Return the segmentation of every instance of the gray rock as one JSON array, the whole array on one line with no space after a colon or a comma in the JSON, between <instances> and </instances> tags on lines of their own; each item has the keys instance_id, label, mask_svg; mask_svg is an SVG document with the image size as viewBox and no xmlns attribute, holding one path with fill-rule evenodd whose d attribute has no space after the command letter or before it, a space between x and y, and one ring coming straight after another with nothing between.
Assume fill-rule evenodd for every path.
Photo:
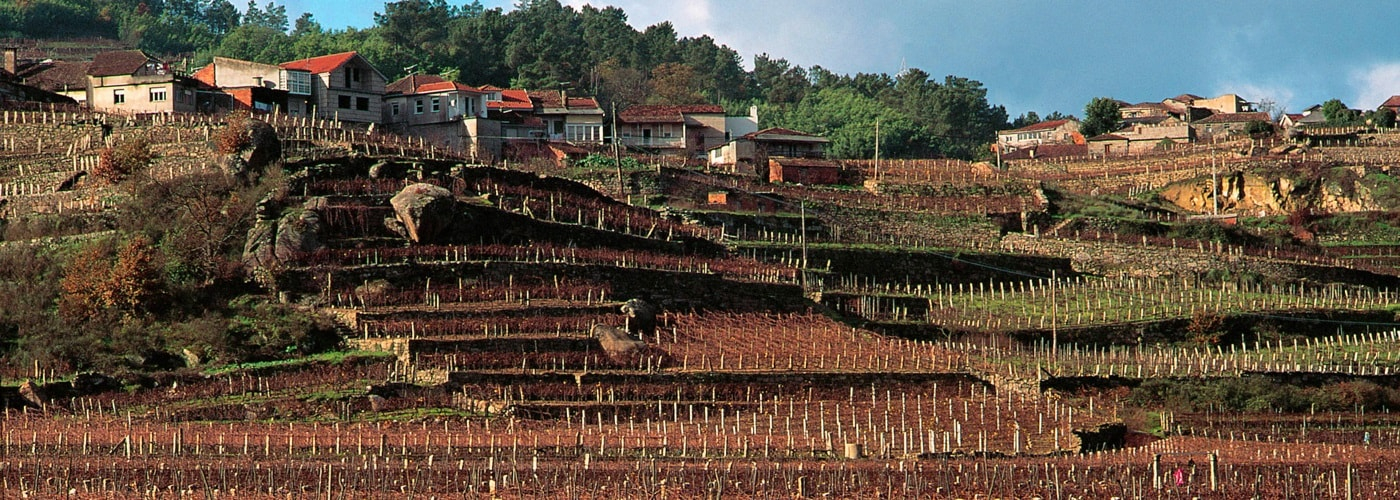
<instances>
[{"instance_id":1,"label":"gray rock","mask_svg":"<svg viewBox=\"0 0 1400 500\"><path fill-rule=\"evenodd\" d=\"M261 172L269 165L282 158L282 145L279 137L274 127L262 120L247 120L246 131L250 139L250 147L241 154L248 167L254 171Z\"/></svg>"},{"instance_id":2,"label":"gray rock","mask_svg":"<svg viewBox=\"0 0 1400 500\"><path fill-rule=\"evenodd\" d=\"M326 199L318 197L307 200L301 209L289 211L273 221L263 217L271 215L262 213L248 233L242 258L244 264L248 269L265 268L280 263L292 262L326 247L323 240L324 225L321 221L319 210L326 206Z\"/></svg>"},{"instance_id":3,"label":"gray rock","mask_svg":"<svg viewBox=\"0 0 1400 500\"><path fill-rule=\"evenodd\" d=\"M278 222L274 252L277 262L290 262L300 259L325 247L321 237L324 227L321 221L319 213L313 210L302 209L285 214Z\"/></svg>"},{"instance_id":4,"label":"gray rock","mask_svg":"<svg viewBox=\"0 0 1400 500\"><path fill-rule=\"evenodd\" d=\"M621 311L628 316L628 333L636 335L651 335L655 333L657 309L656 307L641 299L634 298L624 303L621 307Z\"/></svg>"},{"instance_id":5,"label":"gray rock","mask_svg":"<svg viewBox=\"0 0 1400 500\"><path fill-rule=\"evenodd\" d=\"M459 223L463 216L459 211L454 197L450 191L441 187L424 183L418 183L406 187L390 200L397 219L402 224L405 237L411 242L421 244L437 243L445 240L455 226Z\"/></svg>"}]
</instances>

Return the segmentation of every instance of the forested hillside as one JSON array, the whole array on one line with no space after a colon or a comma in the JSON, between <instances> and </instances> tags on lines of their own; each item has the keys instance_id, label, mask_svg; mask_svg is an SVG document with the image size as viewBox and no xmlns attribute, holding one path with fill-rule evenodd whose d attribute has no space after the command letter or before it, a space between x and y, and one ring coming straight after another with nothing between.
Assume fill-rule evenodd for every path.
<instances>
[{"instance_id":1,"label":"forested hillside","mask_svg":"<svg viewBox=\"0 0 1400 500\"><path fill-rule=\"evenodd\" d=\"M537 90L556 89L598 96L605 109L643 103L682 104L705 102L722 105L733 114L747 114L749 105L759 105L761 125L789 127L831 137L831 155L844 158L868 158L875 152L874 124L880 123L882 157L974 157L985 155L997 129L1008 127L1005 108L988 103L986 87L974 79L956 76L937 78L920 69L909 69L897 74L837 74L816 64L808 69L773 54L744 55L708 36L682 37L668 21L637 30L628 24L627 13L617 7L575 9L556 0L522 0L511 10L485 8L478 2L456 7L443 0L412 0L387 3L375 16L375 25L364 29L324 27L311 12L289 20L284 4L251 2L242 10L225 0L0 0L0 37L39 39L98 37L114 39L174 61L186 61L190 71L217 55L270 63L354 50L360 52L391 80L412 72L443 75L474 86L488 84Z\"/></svg>"}]
</instances>

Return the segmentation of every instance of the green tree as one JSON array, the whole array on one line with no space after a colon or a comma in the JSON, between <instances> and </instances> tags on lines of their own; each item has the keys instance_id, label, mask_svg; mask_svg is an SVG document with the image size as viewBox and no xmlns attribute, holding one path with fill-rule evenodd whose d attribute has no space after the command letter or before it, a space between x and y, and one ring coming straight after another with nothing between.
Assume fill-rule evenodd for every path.
<instances>
[{"instance_id":1,"label":"green tree","mask_svg":"<svg viewBox=\"0 0 1400 500\"><path fill-rule=\"evenodd\" d=\"M770 104L790 104L800 102L810 86L806 72L802 67L790 64L786 59L778 58L771 58L767 53L755 55L753 75L756 86L756 97L760 97Z\"/></svg>"},{"instance_id":2,"label":"green tree","mask_svg":"<svg viewBox=\"0 0 1400 500\"><path fill-rule=\"evenodd\" d=\"M1011 122L1011 126L1013 129L1017 129L1040 123L1042 120L1035 111L1027 111Z\"/></svg>"},{"instance_id":3,"label":"green tree","mask_svg":"<svg viewBox=\"0 0 1400 500\"><path fill-rule=\"evenodd\" d=\"M212 0L205 9L203 18L206 25L213 34L222 35L228 33L241 24L241 16L238 10L227 0Z\"/></svg>"},{"instance_id":4,"label":"green tree","mask_svg":"<svg viewBox=\"0 0 1400 500\"><path fill-rule=\"evenodd\" d=\"M826 152L834 158L872 158L874 153L876 121L880 123L881 157L900 157L910 155L919 141L919 129L912 119L850 88L833 88L810 93L788 111L768 103L761 113L765 126L786 127L827 137L831 141Z\"/></svg>"},{"instance_id":5,"label":"green tree","mask_svg":"<svg viewBox=\"0 0 1400 500\"><path fill-rule=\"evenodd\" d=\"M1120 127L1121 123L1120 105L1117 100L1107 97L1096 97L1085 106L1085 117L1080 126L1080 133L1087 138L1115 131Z\"/></svg>"},{"instance_id":6,"label":"green tree","mask_svg":"<svg viewBox=\"0 0 1400 500\"><path fill-rule=\"evenodd\" d=\"M651 94L648 101L653 104L697 104L705 102L705 97L701 94L699 82L695 70L687 65L679 63L664 63L652 69L650 83Z\"/></svg>"},{"instance_id":7,"label":"green tree","mask_svg":"<svg viewBox=\"0 0 1400 500\"><path fill-rule=\"evenodd\" d=\"M1358 121L1360 117L1357 112L1351 109L1338 99L1332 99L1323 103L1321 110L1323 114L1326 124L1330 126L1345 126L1354 124Z\"/></svg>"},{"instance_id":8,"label":"green tree","mask_svg":"<svg viewBox=\"0 0 1400 500\"><path fill-rule=\"evenodd\" d=\"M648 27L639 35L636 50L637 58L632 64L639 69L649 69L657 65L668 62L679 62L677 51L677 43L678 37L673 25L668 21L664 21Z\"/></svg>"},{"instance_id":9,"label":"green tree","mask_svg":"<svg viewBox=\"0 0 1400 500\"><path fill-rule=\"evenodd\" d=\"M703 84L699 87L713 102L740 98L746 95L744 70L741 66L741 59L737 52L726 46L719 45L708 34L695 38L685 38L678 41L677 49L682 62L694 69L696 76Z\"/></svg>"},{"instance_id":10,"label":"green tree","mask_svg":"<svg viewBox=\"0 0 1400 500\"><path fill-rule=\"evenodd\" d=\"M242 24L269 28L282 32L286 32L288 28L288 20L285 6L277 5L270 1L262 8L258 7L255 0L250 0L242 18Z\"/></svg>"},{"instance_id":11,"label":"green tree","mask_svg":"<svg viewBox=\"0 0 1400 500\"><path fill-rule=\"evenodd\" d=\"M273 64L296 59L290 37L282 31L262 25L244 24L224 36L214 51L215 55L264 63Z\"/></svg>"},{"instance_id":12,"label":"green tree","mask_svg":"<svg viewBox=\"0 0 1400 500\"><path fill-rule=\"evenodd\" d=\"M313 34L323 33L323 29L319 22L314 20L312 13L305 12L294 22L291 36L298 37Z\"/></svg>"},{"instance_id":13,"label":"green tree","mask_svg":"<svg viewBox=\"0 0 1400 500\"><path fill-rule=\"evenodd\" d=\"M455 60L461 79L466 82L479 85L490 84L501 86L509 85L512 76L510 68L505 62L505 41L510 31L511 21L499 8L484 10L477 8L468 8L465 13L452 23L449 35L452 45L459 48ZM472 6L480 7L479 3Z\"/></svg>"},{"instance_id":14,"label":"green tree","mask_svg":"<svg viewBox=\"0 0 1400 500\"><path fill-rule=\"evenodd\" d=\"M609 60L604 62L597 68L596 73L598 80L597 89L597 95L604 109L609 109L615 105L616 109L621 110L636 104L641 104L646 102L650 92L646 76L642 71L632 67L625 66L617 60Z\"/></svg>"},{"instance_id":15,"label":"green tree","mask_svg":"<svg viewBox=\"0 0 1400 500\"><path fill-rule=\"evenodd\" d=\"M1394 110L1389 108L1379 108L1374 113L1372 120L1372 125L1383 128L1394 128L1396 124L1396 114Z\"/></svg>"},{"instance_id":16,"label":"green tree","mask_svg":"<svg viewBox=\"0 0 1400 500\"><path fill-rule=\"evenodd\" d=\"M636 48L640 34L627 23L627 14L620 8L611 6L600 9L589 5L584 5L578 14L584 40L586 44L588 64L595 67L607 61L616 61L623 64L635 64L639 57Z\"/></svg>"},{"instance_id":17,"label":"green tree","mask_svg":"<svg viewBox=\"0 0 1400 500\"><path fill-rule=\"evenodd\" d=\"M517 9L508 15L514 28L506 38L506 62L515 71L512 86L533 89L552 89L582 81L581 63L585 61L586 52L578 17L572 8L561 5L558 0L522 0Z\"/></svg>"}]
</instances>

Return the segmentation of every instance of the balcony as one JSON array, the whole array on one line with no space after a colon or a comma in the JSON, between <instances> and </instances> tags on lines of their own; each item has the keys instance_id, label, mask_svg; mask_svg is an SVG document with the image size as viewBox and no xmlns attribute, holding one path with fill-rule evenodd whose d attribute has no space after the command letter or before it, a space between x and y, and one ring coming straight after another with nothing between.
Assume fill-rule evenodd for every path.
<instances>
[{"instance_id":1,"label":"balcony","mask_svg":"<svg viewBox=\"0 0 1400 500\"><path fill-rule=\"evenodd\" d=\"M683 149L685 146L684 138L677 138L673 137L669 138L651 137L622 137L622 144L628 147L632 147L658 149Z\"/></svg>"}]
</instances>

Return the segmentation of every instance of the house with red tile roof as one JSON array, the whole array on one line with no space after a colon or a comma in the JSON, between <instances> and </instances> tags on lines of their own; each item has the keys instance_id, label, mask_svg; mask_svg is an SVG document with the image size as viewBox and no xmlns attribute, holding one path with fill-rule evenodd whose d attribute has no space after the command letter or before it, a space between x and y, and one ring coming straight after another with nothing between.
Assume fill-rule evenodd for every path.
<instances>
[{"instance_id":1,"label":"house with red tile roof","mask_svg":"<svg viewBox=\"0 0 1400 500\"><path fill-rule=\"evenodd\" d=\"M227 107L261 113L283 113L293 116L306 116L311 98L310 72L283 69L279 66L223 57L214 57L211 63L193 73L192 77L209 86L217 88L230 97ZM296 92L290 90L290 78L302 78Z\"/></svg>"},{"instance_id":2,"label":"house with red tile roof","mask_svg":"<svg viewBox=\"0 0 1400 500\"><path fill-rule=\"evenodd\" d=\"M549 140L567 142L577 144L601 144L603 140L603 111L595 99L591 97L570 97L565 91L555 90L532 91L527 94L534 105L533 113L544 122Z\"/></svg>"},{"instance_id":3,"label":"house with red tile roof","mask_svg":"<svg viewBox=\"0 0 1400 500\"><path fill-rule=\"evenodd\" d=\"M387 79L363 57L352 51L281 63L279 67L286 71L286 89L293 94L302 94L310 96L302 113L319 118L362 123L375 123L382 119L382 107Z\"/></svg>"},{"instance_id":4,"label":"house with red tile roof","mask_svg":"<svg viewBox=\"0 0 1400 500\"><path fill-rule=\"evenodd\" d=\"M0 67L0 79L8 78L10 81L67 97L79 105L85 104L87 99L87 70L90 63L80 62L57 61L44 57L40 54L25 54L17 48L10 47L3 50L3 67Z\"/></svg>"},{"instance_id":5,"label":"house with red tile roof","mask_svg":"<svg viewBox=\"0 0 1400 500\"><path fill-rule=\"evenodd\" d=\"M1249 123L1259 121L1272 124L1272 118L1266 112L1242 112L1240 113L1217 113L1205 118L1192 122L1191 126L1196 130L1196 136L1203 140L1207 140L1246 133Z\"/></svg>"},{"instance_id":6,"label":"house with red tile roof","mask_svg":"<svg viewBox=\"0 0 1400 500\"><path fill-rule=\"evenodd\" d=\"M804 132L783 128L770 128L745 134L708 151L709 166L728 170L734 173L755 174L765 178L762 167L770 164L770 158L785 158L818 159L825 158L825 146L830 143L829 139Z\"/></svg>"},{"instance_id":7,"label":"house with red tile roof","mask_svg":"<svg viewBox=\"0 0 1400 500\"><path fill-rule=\"evenodd\" d=\"M387 85L384 100L382 122L392 131L405 135L415 136L445 148L466 152L478 158L493 159L501 156L500 123L488 118L487 91L432 75L410 75Z\"/></svg>"},{"instance_id":8,"label":"house with red tile roof","mask_svg":"<svg viewBox=\"0 0 1400 500\"><path fill-rule=\"evenodd\" d=\"M1046 121L1016 129L997 131L997 147L1005 154L1017 149L1044 144L1082 144L1084 140L1079 131L1080 122L1074 118Z\"/></svg>"},{"instance_id":9,"label":"house with red tile roof","mask_svg":"<svg viewBox=\"0 0 1400 500\"><path fill-rule=\"evenodd\" d=\"M693 105L634 105L620 112L617 117L620 140L627 147L644 149L673 154L700 155L709 149L723 144L727 140L725 111L718 105L697 104Z\"/></svg>"},{"instance_id":10,"label":"house with red tile roof","mask_svg":"<svg viewBox=\"0 0 1400 500\"><path fill-rule=\"evenodd\" d=\"M198 81L175 73L168 64L139 50L105 51L96 55L87 69L87 104L91 109L119 114L133 115L180 112L186 113L198 111L196 93L200 86Z\"/></svg>"},{"instance_id":11,"label":"house with red tile roof","mask_svg":"<svg viewBox=\"0 0 1400 500\"><path fill-rule=\"evenodd\" d=\"M1384 108L1400 114L1400 95L1393 95L1377 107L1378 110Z\"/></svg>"},{"instance_id":12,"label":"house with red tile roof","mask_svg":"<svg viewBox=\"0 0 1400 500\"><path fill-rule=\"evenodd\" d=\"M534 114L536 107L528 92L522 89L506 89L490 85L477 87L486 93L488 117L499 122L501 127L500 136L506 142L525 140L543 140L548 136L545 122Z\"/></svg>"}]
</instances>

